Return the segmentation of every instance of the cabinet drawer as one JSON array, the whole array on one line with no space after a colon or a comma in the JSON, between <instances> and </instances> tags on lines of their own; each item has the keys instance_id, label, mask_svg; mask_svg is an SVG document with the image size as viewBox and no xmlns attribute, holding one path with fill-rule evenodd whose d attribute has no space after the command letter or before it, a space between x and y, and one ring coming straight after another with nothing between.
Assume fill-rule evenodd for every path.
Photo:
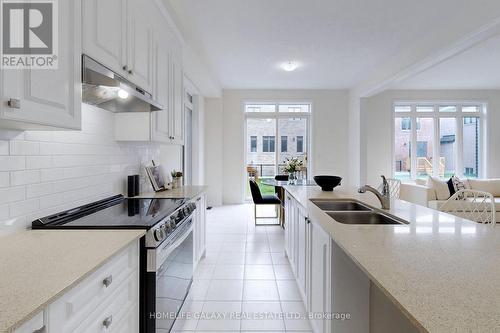
<instances>
[{"instance_id":1,"label":"cabinet drawer","mask_svg":"<svg viewBox=\"0 0 500 333\"><path fill-rule=\"evenodd\" d=\"M134 243L116 256L86 279L77 286L71 290L50 306L49 311L49 320L52 332L69 332L79 325L93 311L116 291L119 286L134 272L137 274L138 268L138 244Z\"/></svg>"},{"instance_id":2,"label":"cabinet drawer","mask_svg":"<svg viewBox=\"0 0 500 333\"><path fill-rule=\"evenodd\" d=\"M15 330L14 329L14 333L45 333L47 332L45 324L44 316L44 312L42 311L36 315L31 319Z\"/></svg>"}]
</instances>

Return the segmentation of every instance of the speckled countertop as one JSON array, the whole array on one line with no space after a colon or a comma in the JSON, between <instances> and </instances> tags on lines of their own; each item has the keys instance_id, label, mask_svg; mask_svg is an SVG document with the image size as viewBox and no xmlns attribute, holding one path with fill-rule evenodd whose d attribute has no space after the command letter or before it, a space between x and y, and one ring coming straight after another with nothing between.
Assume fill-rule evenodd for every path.
<instances>
[{"instance_id":1,"label":"speckled countertop","mask_svg":"<svg viewBox=\"0 0 500 333\"><path fill-rule=\"evenodd\" d=\"M312 223L318 223L367 275L408 317L420 330L432 332L500 332L500 226L492 227L476 223L403 201L395 200L389 213L408 221L409 225L349 225L338 223L322 211L309 200L313 198L354 198L380 209L378 201L372 193L358 194L354 189L348 190L337 189L333 192L322 192L319 187L305 187L289 186L284 188L308 210Z\"/></svg>"},{"instance_id":2,"label":"speckled countertop","mask_svg":"<svg viewBox=\"0 0 500 333\"><path fill-rule=\"evenodd\" d=\"M186 198L191 199L199 195L207 190L207 186L184 186L177 189L168 190L160 192L146 192L134 197L135 198L154 198L158 199L179 198Z\"/></svg>"},{"instance_id":3,"label":"speckled countertop","mask_svg":"<svg viewBox=\"0 0 500 333\"><path fill-rule=\"evenodd\" d=\"M51 230L47 231L37 230L30 230L0 237L0 332L10 331L29 319L77 284L125 247L144 235L144 230Z\"/></svg>"}]
</instances>

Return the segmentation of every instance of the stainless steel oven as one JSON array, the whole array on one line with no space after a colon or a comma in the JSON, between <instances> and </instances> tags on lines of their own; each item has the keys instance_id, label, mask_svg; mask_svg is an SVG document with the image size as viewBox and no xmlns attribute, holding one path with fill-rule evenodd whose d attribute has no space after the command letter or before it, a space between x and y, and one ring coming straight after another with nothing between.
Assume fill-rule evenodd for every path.
<instances>
[{"instance_id":1,"label":"stainless steel oven","mask_svg":"<svg viewBox=\"0 0 500 333\"><path fill-rule=\"evenodd\" d=\"M146 269L144 273L143 279L145 314L144 331L147 333L166 333L171 331L176 316L180 310L188 294L193 278L193 222L192 213L176 226L176 227L166 239L155 248L146 248Z\"/></svg>"}]
</instances>

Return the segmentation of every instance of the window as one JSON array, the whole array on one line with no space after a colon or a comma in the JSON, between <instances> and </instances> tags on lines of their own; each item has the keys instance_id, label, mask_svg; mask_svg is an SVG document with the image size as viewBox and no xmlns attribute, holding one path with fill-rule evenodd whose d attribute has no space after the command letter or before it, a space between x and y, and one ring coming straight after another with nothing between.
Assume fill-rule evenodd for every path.
<instances>
[{"instance_id":1,"label":"window","mask_svg":"<svg viewBox=\"0 0 500 333\"><path fill-rule=\"evenodd\" d=\"M287 152L288 148L288 145L287 136L281 136L281 152Z\"/></svg>"},{"instance_id":2,"label":"window","mask_svg":"<svg viewBox=\"0 0 500 333\"><path fill-rule=\"evenodd\" d=\"M297 145L297 149L296 150L298 153L302 153L304 149L303 140L304 140L303 136L297 136L297 142L296 140Z\"/></svg>"},{"instance_id":3,"label":"window","mask_svg":"<svg viewBox=\"0 0 500 333\"><path fill-rule=\"evenodd\" d=\"M263 152L275 152L275 136L263 136Z\"/></svg>"},{"instance_id":4,"label":"window","mask_svg":"<svg viewBox=\"0 0 500 333\"><path fill-rule=\"evenodd\" d=\"M253 152L257 152L257 136L251 136L250 139L251 137L250 144L250 151Z\"/></svg>"},{"instance_id":5,"label":"window","mask_svg":"<svg viewBox=\"0 0 500 333\"><path fill-rule=\"evenodd\" d=\"M406 104L400 103L393 108L394 116L394 177L400 179L410 179L423 178L432 175L444 178L448 178L455 174L459 176L474 177L479 177L482 169L481 163L482 133L484 107L482 103L464 105L459 103L434 104L410 103ZM412 125L416 125L416 129L412 130Z\"/></svg>"},{"instance_id":6,"label":"window","mask_svg":"<svg viewBox=\"0 0 500 333\"><path fill-rule=\"evenodd\" d=\"M246 174L246 180L256 176L262 193L267 194L274 193L275 189L271 186L265 186L261 181L267 178L273 178L278 174L284 174L284 162L291 158L297 158L303 161L301 176L308 177L308 164L310 160L308 156L310 121L312 114L312 105L308 103L301 103L294 101L281 103L265 101L261 102L251 101L243 105L245 133L245 164L242 168ZM250 192L247 180L246 191L246 199L250 198Z\"/></svg>"}]
</instances>

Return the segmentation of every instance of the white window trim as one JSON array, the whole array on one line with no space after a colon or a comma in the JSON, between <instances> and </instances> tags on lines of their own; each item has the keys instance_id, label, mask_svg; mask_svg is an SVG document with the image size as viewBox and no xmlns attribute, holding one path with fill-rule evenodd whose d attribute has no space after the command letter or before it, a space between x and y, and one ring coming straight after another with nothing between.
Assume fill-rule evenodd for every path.
<instances>
[{"instance_id":1,"label":"white window trim","mask_svg":"<svg viewBox=\"0 0 500 333\"><path fill-rule=\"evenodd\" d=\"M307 178L311 180L313 163L312 159L313 153L312 136L311 132L312 128L313 114L313 108L314 108L312 100L279 99L273 100L245 99L247 100L242 100L241 108L243 115L243 144L244 158L242 171L243 177L243 197L246 201L246 185L247 177L246 172L247 150L247 126L246 128L247 119L253 118L276 119L276 138L275 146L276 160L278 160L279 149L281 142L281 135L278 140L278 119L283 118L306 118L306 146L303 146L306 150L308 158L307 163ZM278 112L278 106L281 104L309 104L309 113L287 112ZM246 106L249 104L275 104L275 112L245 112Z\"/></svg>"},{"instance_id":2,"label":"white window trim","mask_svg":"<svg viewBox=\"0 0 500 333\"><path fill-rule=\"evenodd\" d=\"M411 118L411 156L417 156L417 139L416 118L434 118L433 160L438 161L440 156L439 133L439 118L455 118L456 124L456 142L457 148L455 156L455 174L463 178L463 118L468 116L479 118L480 143L478 179L487 177L487 158L486 154L488 142L487 129L487 114L488 106L487 102L470 100L464 101L454 101L442 100L438 101L406 100L398 100L393 102L392 109L392 139L391 164L392 176L395 177L395 118ZM410 176L411 180L415 180L417 176L416 172L417 168L417 158L411 158L411 172ZM438 108L445 105L456 106L457 112L439 112ZM480 111L476 113L462 112L462 108L467 106L480 106ZM417 106L433 106L433 112L416 112ZM404 105L412 107L410 112L395 112L395 107ZM439 176L439 167L437 163L433 163L433 176Z\"/></svg>"}]
</instances>

